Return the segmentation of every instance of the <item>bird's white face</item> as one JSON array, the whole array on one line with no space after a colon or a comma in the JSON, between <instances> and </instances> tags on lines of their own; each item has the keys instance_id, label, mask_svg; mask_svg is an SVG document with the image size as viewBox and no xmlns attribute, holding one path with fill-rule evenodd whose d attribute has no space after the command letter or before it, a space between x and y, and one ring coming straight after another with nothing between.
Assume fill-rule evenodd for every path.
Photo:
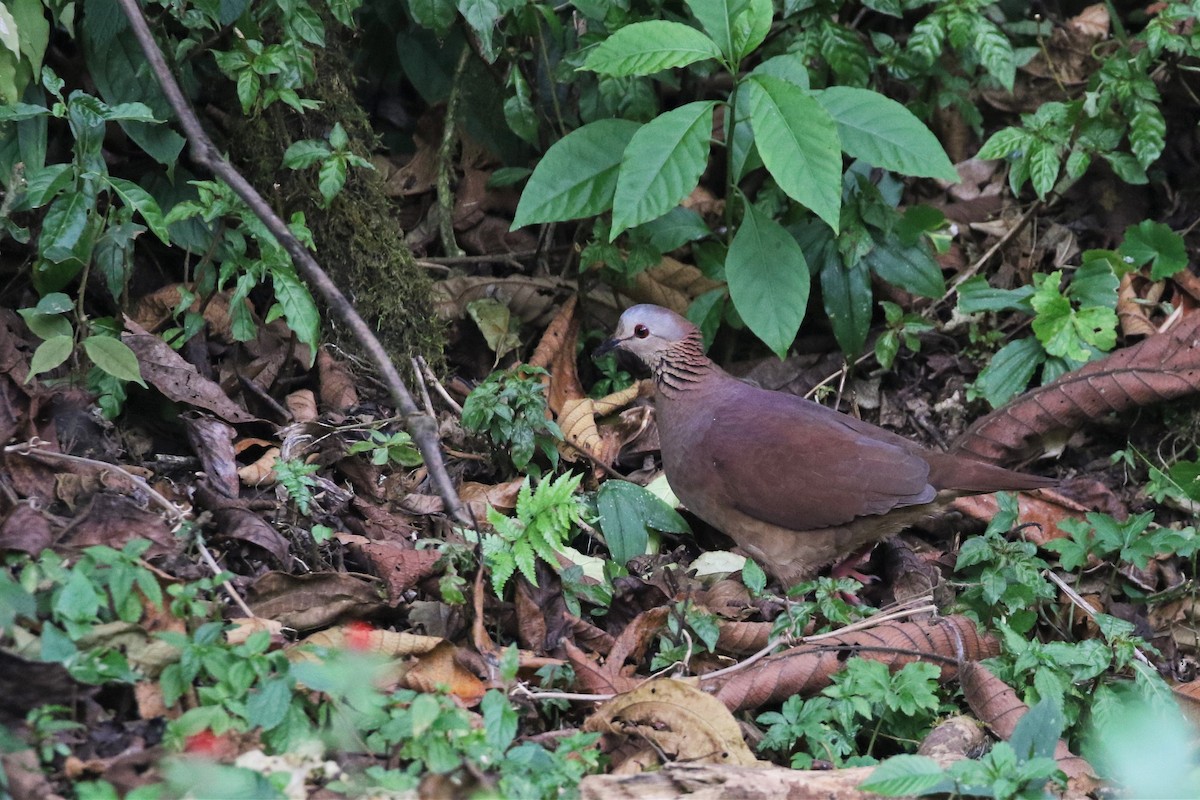
<instances>
[{"instance_id":1,"label":"bird's white face","mask_svg":"<svg viewBox=\"0 0 1200 800\"><path fill-rule=\"evenodd\" d=\"M601 348L601 353L619 349L631 353L649 367L655 366L672 345L687 338L695 328L689 321L671 311L654 305L637 305L625 310L613 335Z\"/></svg>"}]
</instances>

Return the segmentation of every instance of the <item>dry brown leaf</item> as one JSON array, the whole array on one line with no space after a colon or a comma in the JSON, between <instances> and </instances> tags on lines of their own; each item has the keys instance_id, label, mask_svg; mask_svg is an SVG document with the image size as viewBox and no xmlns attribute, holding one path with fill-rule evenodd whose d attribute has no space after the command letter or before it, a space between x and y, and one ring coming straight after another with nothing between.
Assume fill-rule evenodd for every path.
<instances>
[{"instance_id":1,"label":"dry brown leaf","mask_svg":"<svg viewBox=\"0 0 1200 800\"><path fill-rule=\"evenodd\" d=\"M1018 493L1019 523L1031 525L1022 529L1022 538L1041 546L1050 540L1065 537L1058 527L1060 522L1067 519L1081 519L1090 509L1083 506L1051 489L1041 489L1034 493ZM950 507L970 518L986 523L991 521L1000 510L995 494L956 497Z\"/></svg>"},{"instance_id":2,"label":"dry brown leaf","mask_svg":"<svg viewBox=\"0 0 1200 800\"><path fill-rule=\"evenodd\" d=\"M183 298L181 289L195 294L195 286L191 283L178 283L165 286L138 299L130 312L130 316L145 330L156 330L172 321ZM195 296L188 310L193 313L201 312L212 333L228 343L234 341L231 331L230 292L217 292L207 298ZM248 300L243 300L247 307L251 307Z\"/></svg>"},{"instance_id":3,"label":"dry brown leaf","mask_svg":"<svg viewBox=\"0 0 1200 800\"><path fill-rule=\"evenodd\" d=\"M144 555L148 558L157 557L177 551L182 542L174 536L162 517L141 507L131 498L124 495L101 492L93 495L87 508L69 525L64 529L54 547L76 551L95 545L105 545L119 549L132 539L141 538L153 542Z\"/></svg>"},{"instance_id":4,"label":"dry brown leaf","mask_svg":"<svg viewBox=\"0 0 1200 800\"><path fill-rule=\"evenodd\" d=\"M435 574L435 566L441 556L437 549L415 550L410 543L402 544L391 541L367 542L349 545L349 550L357 558L362 561L370 572L385 581L388 587L389 600L394 603L404 600L404 595L421 581Z\"/></svg>"},{"instance_id":5,"label":"dry brown leaf","mask_svg":"<svg viewBox=\"0 0 1200 800\"><path fill-rule=\"evenodd\" d=\"M734 712L779 702L795 694L812 694L829 685L830 676L844 667L847 652L884 663L894 670L919 659L923 653L954 659L978 660L999 654L999 645L991 636L983 636L969 619L955 615L926 621L882 623L875 627L798 646L765 658L741 669L701 683ZM957 671L952 665L939 661L942 681L952 679Z\"/></svg>"},{"instance_id":6,"label":"dry brown leaf","mask_svg":"<svg viewBox=\"0 0 1200 800\"><path fill-rule=\"evenodd\" d=\"M207 410L228 421L235 423L256 421L256 417L243 409L228 397L217 383L200 375L193 366L184 359L159 337L147 332L127 315L125 319L126 331L121 336L121 340L135 352L143 378L169 399Z\"/></svg>"},{"instance_id":7,"label":"dry brown leaf","mask_svg":"<svg viewBox=\"0 0 1200 800\"><path fill-rule=\"evenodd\" d=\"M564 435L565 444L559 448L564 457L574 461L578 457L573 448L579 448L603 464L610 465L614 462L620 450L638 431L631 430L629 425L598 427L595 417L608 415L636 400L641 390L641 384L635 384L598 400L585 397L575 400L568 400L563 403L557 422Z\"/></svg>"},{"instance_id":8,"label":"dry brown leaf","mask_svg":"<svg viewBox=\"0 0 1200 800\"><path fill-rule=\"evenodd\" d=\"M1157 330L1156 326L1150 321L1146 305L1140 301L1134 283L1134 274L1126 273L1120 277L1117 305L1117 311L1122 333L1125 337L1136 336L1146 336L1155 334Z\"/></svg>"},{"instance_id":9,"label":"dry brown leaf","mask_svg":"<svg viewBox=\"0 0 1200 800\"><path fill-rule=\"evenodd\" d=\"M56 529L51 526L51 522L40 509L36 509L27 502L21 502L14 506L0 524L0 552L17 551L36 556L49 547L57 537Z\"/></svg>"},{"instance_id":10,"label":"dry brown leaf","mask_svg":"<svg viewBox=\"0 0 1200 800\"><path fill-rule=\"evenodd\" d=\"M490 297L500 300L525 323L541 326L548 324L553 315L557 299L574 293L574 283L555 278L514 276L507 278L461 276L435 282L431 290L436 312L441 318L448 320L460 319L466 316L468 304L474 300Z\"/></svg>"},{"instance_id":11,"label":"dry brown leaf","mask_svg":"<svg viewBox=\"0 0 1200 800\"><path fill-rule=\"evenodd\" d=\"M312 634L289 648L289 658L293 658L291 651L302 645L333 649L353 649L357 651L372 653L390 658L402 658L429 653L445 641L440 637L426 636L380 629L360 627L356 624L337 626Z\"/></svg>"},{"instance_id":12,"label":"dry brown leaf","mask_svg":"<svg viewBox=\"0 0 1200 800\"><path fill-rule=\"evenodd\" d=\"M610 634L587 621L564 611L564 618L573 641L586 647L590 650L597 653L606 654L610 652L615 640Z\"/></svg>"},{"instance_id":13,"label":"dry brown leaf","mask_svg":"<svg viewBox=\"0 0 1200 800\"><path fill-rule=\"evenodd\" d=\"M615 697L598 708L585 722L584 730L619 737L631 737L650 743L666 762L674 761L752 766L760 763L743 739L737 721L720 702L691 683L667 678L648 680L632 691Z\"/></svg>"},{"instance_id":14,"label":"dry brown leaf","mask_svg":"<svg viewBox=\"0 0 1200 800\"><path fill-rule=\"evenodd\" d=\"M281 451L279 447L271 446L256 461L237 470L238 477L244 485L253 487L260 486L270 486L275 484L277 479L273 467L280 460Z\"/></svg>"},{"instance_id":15,"label":"dry brown leaf","mask_svg":"<svg viewBox=\"0 0 1200 800\"><path fill-rule=\"evenodd\" d=\"M1066 374L1048 384L1025 393L1006 405L979 419L954 442L951 452L995 463L1005 462L1035 447L1038 438L1058 430L1074 430L1100 415L1166 401L1196 392L1200 376L1200 313L1192 313L1167 332L1157 334Z\"/></svg>"},{"instance_id":16,"label":"dry brown leaf","mask_svg":"<svg viewBox=\"0 0 1200 800\"><path fill-rule=\"evenodd\" d=\"M203 469L213 487L229 497L237 497L240 490L236 453L233 443L237 433L230 425L213 417L192 412L186 412L181 415L188 441L194 453L200 458Z\"/></svg>"},{"instance_id":17,"label":"dry brown leaf","mask_svg":"<svg viewBox=\"0 0 1200 800\"><path fill-rule=\"evenodd\" d=\"M448 641L443 641L421 657L408 671L405 676L405 683L407 687L417 691L429 693L439 692L443 687L468 707L474 706L482 699L487 687L476 675L460 664L458 647Z\"/></svg>"},{"instance_id":18,"label":"dry brown leaf","mask_svg":"<svg viewBox=\"0 0 1200 800\"><path fill-rule=\"evenodd\" d=\"M274 557L280 565L290 564L290 549L288 540L238 498L229 498L205 483L195 485L194 494L196 504L212 513L217 526L216 538L240 540L264 549Z\"/></svg>"},{"instance_id":19,"label":"dry brown leaf","mask_svg":"<svg viewBox=\"0 0 1200 800\"><path fill-rule=\"evenodd\" d=\"M226 631L226 642L234 646L242 644L252 635L261 631L266 631L273 641L282 642L284 627L280 621L258 617L237 617L230 620L231 625Z\"/></svg>"},{"instance_id":20,"label":"dry brown leaf","mask_svg":"<svg viewBox=\"0 0 1200 800\"><path fill-rule=\"evenodd\" d=\"M301 389L286 395L285 404L292 417L293 423L302 423L315 421L318 417L316 398L313 392L308 389Z\"/></svg>"},{"instance_id":21,"label":"dry brown leaf","mask_svg":"<svg viewBox=\"0 0 1200 800\"><path fill-rule=\"evenodd\" d=\"M711 280L696 267L665 255L660 263L638 274L632 287L619 289L623 293L639 303L650 303L666 307L680 314L685 314L692 301L701 294L722 287L721 283Z\"/></svg>"},{"instance_id":22,"label":"dry brown leaf","mask_svg":"<svg viewBox=\"0 0 1200 800\"><path fill-rule=\"evenodd\" d=\"M1103 3L1096 3L1085 8L1074 17L1067 20L1066 27L1092 39L1102 39L1108 36L1111 24L1107 6Z\"/></svg>"},{"instance_id":23,"label":"dry brown leaf","mask_svg":"<svg viewBox=\"0 0 1200 800\"><path fill-rule=\"evenodd\" d=\"M578 377L576 362L576 346L581 323L577 310L577 295L572 295L564 304L545 332L529 362L533 366L545 368L549 374L543 377L543 383L546 387L547 406L557 416L565 403L587 397Z\"/></svg>"},{"instance_id":24,"label":"dry brown leaf","mask_svg":"<svg viewBox=\"0 0 1200 800\"><path fill-rule=\"evenodd\" d=\"M257 578L248 590L246 599L256 616L275 619L287 627L303 632L329 626L344 617L362 618L373 614L382 609L380 584L376 579L347 573L332 572L291 575L280 572L267 572Z\"/></svg>"},{"instance_id":25,"label":"dry brown leaf","mask_svg":"<svg viewBox=\"0 0 1200 800\"><path fill-rule=\"evenodd\" d=\"M332 355L327 348L322 348L318 351L316 364L318 369L320 402L327 410L339 413L345 413L358 404L359 400L354 378L344 364Z\"/></svg>"}]
</instances>

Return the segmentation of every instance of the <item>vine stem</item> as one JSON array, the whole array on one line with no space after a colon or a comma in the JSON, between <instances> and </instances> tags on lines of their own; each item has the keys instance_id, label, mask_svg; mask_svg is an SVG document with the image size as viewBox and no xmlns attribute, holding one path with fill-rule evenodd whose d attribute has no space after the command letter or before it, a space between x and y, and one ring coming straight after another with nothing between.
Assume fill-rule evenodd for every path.
<instances>
[{"instance_id":1,"label":"vine stem","mask_svg":"<svg viewBox=\"0 0 1200 800\"><path fill-rule=\"evenodd\" d=\"M433 484L447 511L459 523L470 527L472 520L464 511L442 459L436 421L419 409L386 350L374 332L329 276L254 187L223 157L205 131L173 75L136 0L118 0L140 46L168 102L186 135L193 159L227 184L262 222L289 254L302 278L319 293L335 316L349 329L379 370L392 400L401 411L411 435L421 453Z\"/></svg>"}]
</instances>

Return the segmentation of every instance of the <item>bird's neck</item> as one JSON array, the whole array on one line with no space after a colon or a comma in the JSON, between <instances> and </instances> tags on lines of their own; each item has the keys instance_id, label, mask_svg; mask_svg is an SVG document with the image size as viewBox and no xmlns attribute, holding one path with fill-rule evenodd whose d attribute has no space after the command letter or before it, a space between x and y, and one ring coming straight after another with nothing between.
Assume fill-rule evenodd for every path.
<instances>
[{"instance_id":1,"label":"bird's neck","mask_svg":"<svg viewBox=\"0 0 1200 800\"><path fill-rule=\"evenodd\" d=\"M684 339L672 345L652 367L655 382L661 394L669 398L677 397L698 387L704 380L720 370L705 354L700 333L696 331Z\"/></svg>"}]
</instances>

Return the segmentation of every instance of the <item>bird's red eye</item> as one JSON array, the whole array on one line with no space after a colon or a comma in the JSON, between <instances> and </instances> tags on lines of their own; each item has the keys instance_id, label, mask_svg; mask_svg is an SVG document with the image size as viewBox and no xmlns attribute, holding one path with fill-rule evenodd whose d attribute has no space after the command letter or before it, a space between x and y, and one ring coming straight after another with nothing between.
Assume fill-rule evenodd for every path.
<instances>
[{"instance_id":1,"label":"bird's red eye","mask_svg":"<svg viewBox=\"0 0 1200 800\"><path fill-rule=\"evenodd\" d=\"M643 339L648 337L650 333L649 329L645 325L639 324L634 327L634 335L636 338Z\"/></svg>"}]
</instances>

